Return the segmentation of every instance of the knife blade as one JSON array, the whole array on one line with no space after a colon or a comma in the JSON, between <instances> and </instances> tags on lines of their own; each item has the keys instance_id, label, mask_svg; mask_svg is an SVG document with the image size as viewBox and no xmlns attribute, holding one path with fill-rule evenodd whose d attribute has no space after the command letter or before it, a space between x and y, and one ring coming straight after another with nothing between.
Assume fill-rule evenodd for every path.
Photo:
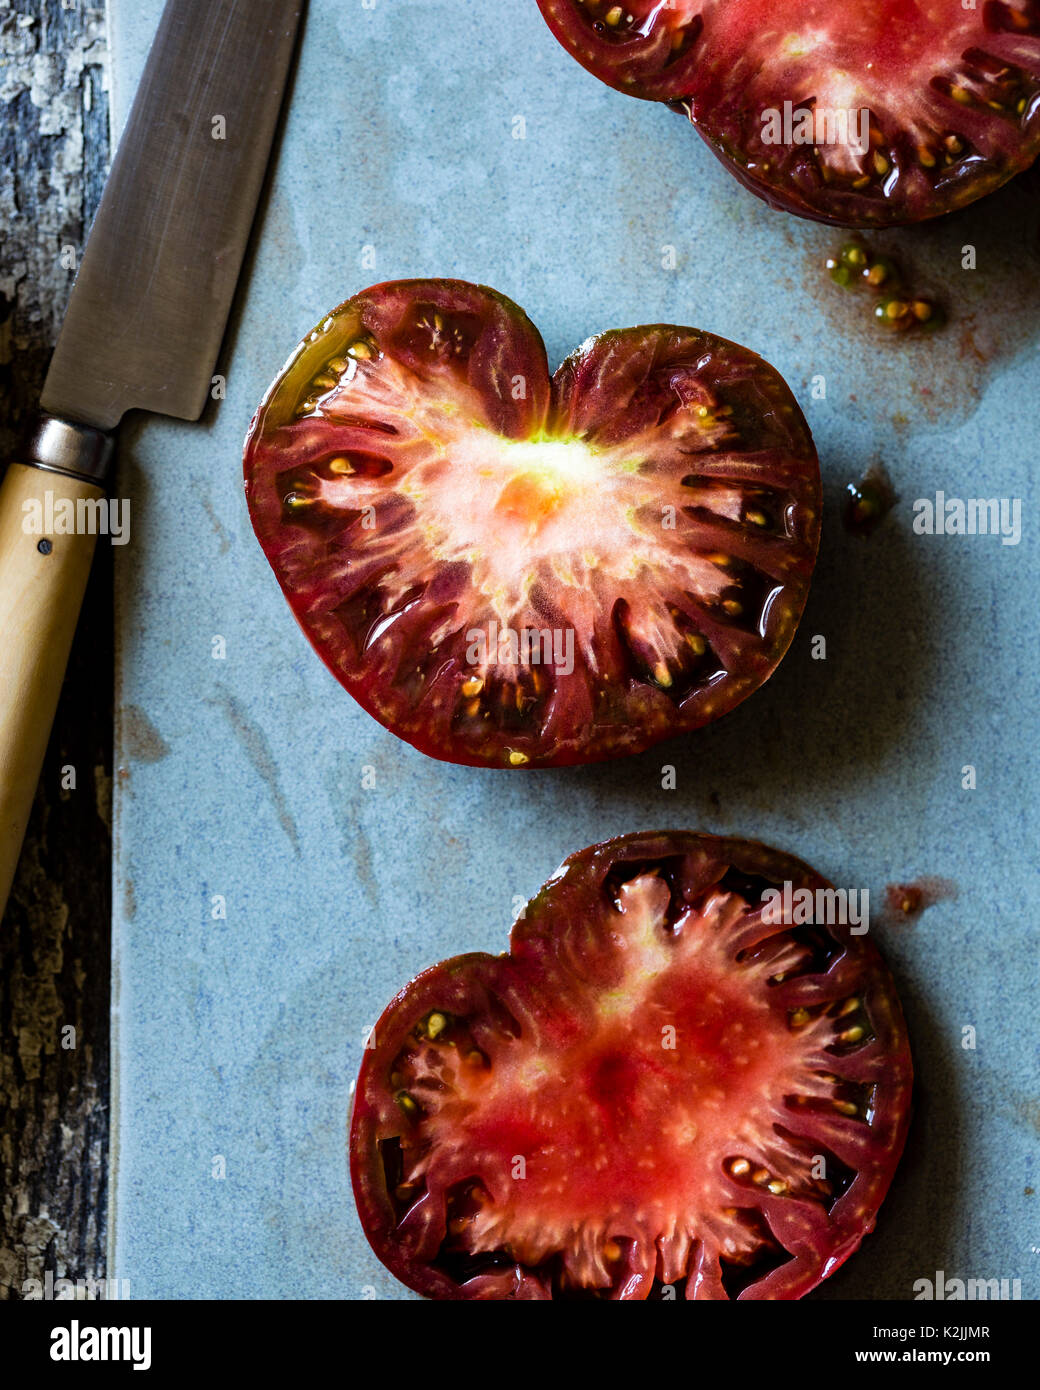
<instances>
[{"instance_id":1,"label":"knife blade","mask_svg":"<svg viewBox=\"0 0 1040 1390\"><path fill-rule=\"evenodd\" d=\"M301 12L302 0L173 0L167 3L85 250L40 400L46 413L108 430L132 407L190 420L202 414L265 172Z\"/></svg>"},{"instance_id":2,"label":"knife blade","mask_svg":"<svg viewBox=\"0 0 1040 1390\"><path fill-rule=\"evenodd\" d=\"M24 457L8 464L0 496L0 911L10 890L89 571L95 538L90 509L102 505L116 427L128 410L136 408L194 421L204 408L272 147L305 0L168 0L78 269L41 398L42 414Z\"/></svg>"}]
</instances>

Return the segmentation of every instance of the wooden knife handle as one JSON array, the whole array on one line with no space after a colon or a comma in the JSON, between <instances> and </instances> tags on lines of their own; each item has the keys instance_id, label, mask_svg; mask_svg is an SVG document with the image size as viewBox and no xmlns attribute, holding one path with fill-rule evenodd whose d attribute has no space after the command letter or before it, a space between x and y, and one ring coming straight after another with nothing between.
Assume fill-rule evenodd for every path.
<instances>
[{"instance_id":1,"label":"wooden knife handle","mask_svg":"<svg viewBox=\"0 0 1040 1390\"><path fill-rule=\"evenodd\" d=\"M104 497L104 489L97 483L32 466L11 463L0 487L0 914L6 902L14 876L54 716L95 547L96 535L75 531L65 535L62 514L79 502Z\"/></svg>"}]
</instances>

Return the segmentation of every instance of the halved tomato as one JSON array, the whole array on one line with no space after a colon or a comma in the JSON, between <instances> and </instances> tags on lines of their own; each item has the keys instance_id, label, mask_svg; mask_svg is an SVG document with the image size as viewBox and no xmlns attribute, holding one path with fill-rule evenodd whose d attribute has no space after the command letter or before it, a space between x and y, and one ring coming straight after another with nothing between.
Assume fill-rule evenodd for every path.
<instances>
[{"instance_id":1,"label":"halved tomato","mask_svg":"<svg viewBox=\"0 0 1040 1390\"><path fill-rule=\"evenodd\" d=\"M519 916L507 956L464 955L427 970L397 995L376 1025L357 1083L349 1140L354 1193L364 1230L378 1258L411 1289L443 1299L651 1298L798 1299L834 1271L872 1228L902 1150L909 1122L912 1070L905 1026L891 977L869 938L832 921L843 916L826 880L795 858L750 842L680 832L624 836L571 856Z\"/></svg>"},{"instance_id":2,"label":"halved tomato","mask_svg":"<svg viewBox=\"0 0 1040 1390\"><path fill-rule=\"evenodd\" d=\"M1034 162L1040 150L1040 0L759 0L555 0L537 0L552 31L573 56L605 82L635 96L669 103L686 115L735 176L774 206L838 225L864 227L915 222L957 209L993 190Z\"/></svg>"},{"instance_id":3,"label":"halved tomato","mask_svg":"<svg viewBox=\"0 0 1040 1390\"><path fill-rule=\"evenodd\" d=\"M777 372L748 350L691 328L656 326L609 332L587 341L550 379L542 339L520 308L492 290L456 281L426 280L377 285L335 310L299 347L254 416L245 451L246 494L255 530L299 622L333 673L372 715L426 753L452 762L501 767L563 766L637 752L670 734L692 729L732 708L769 676L792 640L805 600L817 550L821 499L818 465L808 426Z\"/></svg>"}]
</instances>

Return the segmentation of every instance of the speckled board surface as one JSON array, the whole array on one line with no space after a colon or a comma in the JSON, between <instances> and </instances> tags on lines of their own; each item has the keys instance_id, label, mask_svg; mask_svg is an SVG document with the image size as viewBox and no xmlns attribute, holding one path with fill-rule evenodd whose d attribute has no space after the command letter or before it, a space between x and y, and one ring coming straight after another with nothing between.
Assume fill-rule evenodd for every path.
<instances>
[{"instance_id":1,"label":"speckled board surface","mask_svg":"<svg viewBox=\"0 0 1040 1390\"><path fill-rule=\"evenodd\" d=\"M568 852L625 830L680 826L762 838L803 857L834 881L870 889L873 929L900 982L919 1072L916 1126L875 1236L814 1298L908 1299L919 1277L1017 1277L1035 1298L1040 1224L1036 1155L1040 1108L1035 1018L1037 837L1035 383L1040 282L1035 187L1022 184L941 225L874 238L901 256L920 284L949 294L954 320L942 335L916 344L878 339L867 306L832 285L820 267L841 236L771 211L732 181L678 116L611 92L569 60L529 1L311 0L287 122L256 245L221 362L228 394L196 425L133 419L123 433L120 489L133 499L134 541L117 554L118 619L112 1255L109 1271L140 1297L408 1297L369 1253L353 1210L343 1149L351 1086L366 1031L393 993L423 966L466 949L504 949L515 897L531 895ZM292 347L332 306L376 279L446 274L491 284L522 304L542 330L553 364L593 330L660 320L695 325L747 344L782 370L805 408L821 454L827 508L819 568L801 631L774 680L716 727L621 764L522 775L443 766L400 744L353 704L308 648L252 535L242 495L239 448L254 405ZM915 535L913 502L936 495L1020 499L1022 539ZM161 7L157 0L110 0L116 120L124 112ZM882 460L901 500L873 538L849 536L840 523L842 489ZM886 884L941 878L939 901L911 921L885 920ZM677 767L677 789L661 790L662 764ZM962 247L975 245L977 270L962 270ZM815 634L826 636L826 661L810 655Z\"/></svg>"}]
</instances>

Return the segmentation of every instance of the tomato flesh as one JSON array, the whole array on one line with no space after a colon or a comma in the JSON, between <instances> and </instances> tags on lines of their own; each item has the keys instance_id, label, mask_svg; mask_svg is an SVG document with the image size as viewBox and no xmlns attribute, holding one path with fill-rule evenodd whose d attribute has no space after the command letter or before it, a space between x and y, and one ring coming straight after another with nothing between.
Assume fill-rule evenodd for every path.
<instances>
[{"instance_id":1,"label":"tomato flesh","mask_svg":"<svg viewBox=\"0 0 1040 1390\"><path fill-rule=\"evenodd\" d=\"M961 0L853 0L839 6L819 0L636 0L623 8L601 0L538 0L550 28L575 57L603 80L633 95L671 103L681 110L736 176L769 202L796 213L847 226L893 225L929 218L963 206L995 188L1032 163L1040 151L1040 5L1034 0L988 0L966 9ZM790 124L780 139L767 113L783 111L786 102L796 111L819 112L799 135Z\"/></svg>"},{"instance_id":2,"label":"tomato flesh","mask_svg":"<svg viewBox=\"0 0 1040 1390\"><path fill-rule=\"evenodd\" d=\"M520 309L492 291L453 281L412 281L374 287L334 312L300 347L257 411L246 445L246 490L254 527L298 620L336 677L379 721L428 754L455 762L502 767L556 766L632 753L724 713L768 677L791 640L804 604L819 537L820 485L815 450L799 408L777 372L746 349L689 328L657 326L606 333L585 343L550 379L541 338Z\"/></svg>"},{"instance_id":3,"label":"tomato flesh","mask_svg":"<svg viewBox=\"0 0 1040 1390\"><path fill-rule=\"evenodd\" d=\"M362 1221L376 1254L411 1288L442 1298L648 1298L676 1285L687 1298L798 1298L844 1261L870 1229L901 1152L908 1121L911 1069L905 1030L891 980L872 944L843 927L771 921L761 895L770 884L825 889L825 881L798 861L751 843L676 833L625 837L573 856L527 908L514 928L508 957L464 956L429 970L401 993L379 1021L358 1082L351 1134L351 1167Z\"/></svg>"}]
</instances>

